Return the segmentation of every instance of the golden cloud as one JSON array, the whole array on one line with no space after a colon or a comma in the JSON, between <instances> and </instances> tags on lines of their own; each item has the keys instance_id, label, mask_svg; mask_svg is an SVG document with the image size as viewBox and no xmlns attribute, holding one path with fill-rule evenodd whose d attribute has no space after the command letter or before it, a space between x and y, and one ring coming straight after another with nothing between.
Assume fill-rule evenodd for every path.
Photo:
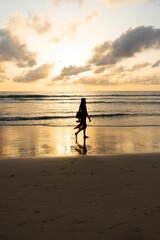
<instances>
[{"instance_id":1,"label":"golden cloud","mask_svg":"<svg viewBox=\"0 0 160 240\"><path fill-rule=\"evenodd\" d=\"M53 67L53 65L49 64L45 64L33 70L31 70L27 72L21 76L19 76L15 78L14 79L15 82L22 82L26 83L38 81L43 79L48 78L50 72Z\"/></svg>"}]
</instances>

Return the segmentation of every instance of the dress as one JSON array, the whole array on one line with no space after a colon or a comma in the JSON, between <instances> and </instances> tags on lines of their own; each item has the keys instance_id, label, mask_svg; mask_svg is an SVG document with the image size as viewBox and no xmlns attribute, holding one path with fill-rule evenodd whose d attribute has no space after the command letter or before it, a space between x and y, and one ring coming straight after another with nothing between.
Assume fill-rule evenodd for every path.
<instances>
[{"instance_id":1,"label":"dress","mask_svg":"<svg viewBox=\"0 0 160 240\"><path fill-rule=\"evenodd\" d=\"M80 116L81 114L80 123L74 128L77 129L75 128L82 129L86 129L87 125L86 123L86 119L88 115L86 105L84 104L80 104L79 111L81 113Z\"/></svg>"}]
</instances>

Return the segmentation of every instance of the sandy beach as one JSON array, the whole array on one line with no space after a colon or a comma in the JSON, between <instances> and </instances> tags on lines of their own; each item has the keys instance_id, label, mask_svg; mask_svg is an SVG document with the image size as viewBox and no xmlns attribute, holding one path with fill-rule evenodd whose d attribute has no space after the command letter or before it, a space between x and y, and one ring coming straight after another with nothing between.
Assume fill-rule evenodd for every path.
<instances>
[{"instance_id":1,"label":"sandy beach","mask_svg":"<svg viewBox=\"0 0 160 240\"><path fill-rule=\"evenodd\" d=\"M57 239L66 240L122 240L160 240L160 160L160 131L158 127L145 128L88 128L87 131L89 138L84 142L81 134L76 142L73 128L24 127L7 127L2 126L0 130L1 135L0 140L0 239L13 240L34 240L32 239L47 240Z\"/></svg>"},{"instance_id":2,"label":"sandy beach","mask_svg":"<svg viewBox=\"0 0 160 240\"><path fill-rule=\"evenodd\" d=\"M0 159L0 239L10 239L14 240L21 239L27 240L38 239L73 239L77 240L86 239L105 239L122 240L135 239L156 240L160 239L160 160L160 154L150 154L132 154L100 156L62 157L50 158Z\"/></svg>"}]
</instances>

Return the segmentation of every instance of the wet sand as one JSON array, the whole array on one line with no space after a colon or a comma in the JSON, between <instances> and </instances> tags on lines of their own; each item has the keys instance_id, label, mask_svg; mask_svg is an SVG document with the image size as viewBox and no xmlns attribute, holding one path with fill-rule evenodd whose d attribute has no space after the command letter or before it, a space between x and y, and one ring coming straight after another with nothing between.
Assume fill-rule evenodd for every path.
<instances>
[{"instance_id":1,"label":"wet sand","mask_svg":"<svg viewBox=\"0 0 160 240\"><path fill-rule=\"evenodd\" d=\"M82 132L78 137L78 142L75 141L75 130L71 127L65 128L34 126L27 127L25 126L6 126L0 127L0 157L41 157L70 156L74 156L82 154L93 155L97 155L131 153L149 153L160 152L160 127L129 127L113 128L87 127L87 134L89 137L84 144Z\"/></svg>"},{"instance_id":2,"label":"wet sand","mask_svg":"<svg viewBox=\"0 0 160 240\"><path fill-rule=\"evenodd\" d=\"M155 154L133 154L98 156L75 156L48 158L27 158L23 159L9 158L0 159L0 239L19 240L45 239L49 240L53 239L96 240L104 239L123 240L135 239L156 240L160 239L160 154Z\"/></svg>"}]
</instances>

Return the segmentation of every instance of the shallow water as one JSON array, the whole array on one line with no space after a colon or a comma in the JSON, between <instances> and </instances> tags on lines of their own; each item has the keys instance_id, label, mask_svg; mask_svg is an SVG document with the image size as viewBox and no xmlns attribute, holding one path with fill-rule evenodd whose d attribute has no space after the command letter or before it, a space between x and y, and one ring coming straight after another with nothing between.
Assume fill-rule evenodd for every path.
<instances>
[{"instance_id":1,"label":"shallow water","mask_svg":"<svg viewBox=\"0 0 160 240\"><path fill-rule=\"evenodd\" d=\"M92 155L96 155L134 153L145 153L160 152L160 129L157 127L128 127L117 128L89 127L87 129L87 135L90 137L84 141L82 133L79 134L77 142L76 141L73 128L67 127L53 127L31 126L4 126L0 128L0 157L43 157L66 156L74 156L82 154Z\"/></svg>"}]
</instances>

